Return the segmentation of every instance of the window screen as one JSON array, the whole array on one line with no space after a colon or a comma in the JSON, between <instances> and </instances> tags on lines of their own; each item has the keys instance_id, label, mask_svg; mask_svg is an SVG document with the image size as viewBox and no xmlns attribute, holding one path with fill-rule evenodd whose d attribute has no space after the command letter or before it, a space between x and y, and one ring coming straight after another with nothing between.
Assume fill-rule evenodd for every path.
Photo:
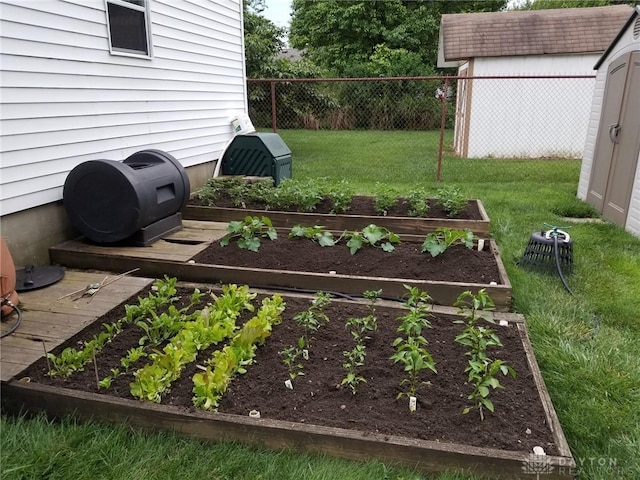
<instances>
[{"instance_id":1,"label":"window screen","mask_svg":"<svg viewBox=\"0 0 640 480\"><path fill-rule=\"evenodd\" d=\"M107 3L109 23L111 46L113 50L135 53L149 54L147 28L146 11L143 0L132 2ZM125 5L130 3L131 7Z\"/></svg>"}]
</instances>

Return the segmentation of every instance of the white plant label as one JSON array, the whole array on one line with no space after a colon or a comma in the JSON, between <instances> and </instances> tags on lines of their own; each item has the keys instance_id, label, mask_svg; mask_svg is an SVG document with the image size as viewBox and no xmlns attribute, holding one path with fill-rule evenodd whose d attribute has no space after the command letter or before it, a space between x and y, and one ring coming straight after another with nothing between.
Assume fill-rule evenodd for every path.
<instances>
[{"instance_id":1,"label":"white plant label","mask_svg":"<svg viewBox=\"0 0 640 480\"><path fill-rule=\"evenodd\" d=\"M290 379L289 379L284 382L286 388L293 390L293 385Z\"/></svg>"},{"instance_id":2,"label":"white plant label","mask_svg":"<svg viewBox=\"0 0 640 480\"><path fill-rule=\"evenodd\" d=\"M477 248L478 251L483 251L484 247L484 239L478 239L478 243Z\"/></svg>"},{"instance_id":3,"label":"white plant label","mask_svg":"<svg viewBox=\"0 0 640 480\"><path fill-rule=\"evenodd\" d=\"M412 412L416 411L417 405L417 398L413 396L410 396L409 399L409 408L410 412Z\"/></svg>"},{"instance_id":4,"label":"white plant label","mask_svg":"<svg viewBox=\"0 0 640 480\"><path fill-rule=\"evenodd\" d=\"M308 349L303 349L302 351L302 355L305 361L309 359L309 354Z\"/></svg>"}]
</instances>

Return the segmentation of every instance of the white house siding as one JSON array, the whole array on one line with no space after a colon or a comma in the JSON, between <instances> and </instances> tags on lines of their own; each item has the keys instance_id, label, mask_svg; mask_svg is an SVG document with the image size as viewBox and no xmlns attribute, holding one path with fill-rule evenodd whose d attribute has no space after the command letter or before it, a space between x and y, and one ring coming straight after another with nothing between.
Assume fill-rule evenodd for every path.
<instances>
[{"instance_id":1,"label":"white house siding","mask_svg":"<svg viewBox=\"0 0 640 480\"><path fill-rule=\"evenodd\" d=\"M468 133L468 157L570 157L579 158L582 154L587 129L594 79L474 79L472 92ZM595 54L578 55L538 55L514 57L490 57L473 59L473 73L474 77L491 76L594 75L593 67L599 56Z\"/></svg>"},{"instance_id":2,"label":"white house siding","mask_svg":"<svg viewBox=\"0 0 640 480\"><path fill-rule=\"evenodd\" d=\"M65 179L69 171L84 161L101 158L120 160L141 149L155 148L170 152L186 167L216 160L232 133L229 117L246 111L246 83L244 73L242 0L149 0L152 59L110 54L104 0L0 0L1 136L1 193L0 214L5 215L60 200Z\"/></svg>"},{"instance_id":3,"label":"white house siding","mask_svg":"<svg viewBox=\"0 0 640 480\"><path fill-rule=\"evenodd\" d=\"M604 94L606 82L607 70L611 60L615 59L626 53L640 48L640 40L633 40L633 28L627 28L605 60L601 65L597 73L589 121L587 137L585 143L577 196L586 201L591 174ZM639 156L625 228L636 236L640 236L640 154Z\"/></svg>"}]
</instances>

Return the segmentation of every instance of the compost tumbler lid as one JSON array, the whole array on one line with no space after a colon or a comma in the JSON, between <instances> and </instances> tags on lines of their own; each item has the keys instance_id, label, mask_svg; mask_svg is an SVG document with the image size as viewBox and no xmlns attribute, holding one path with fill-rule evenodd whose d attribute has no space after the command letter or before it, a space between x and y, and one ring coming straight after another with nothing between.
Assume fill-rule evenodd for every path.
<instances>
[{"instance_id":1,"label":"compost tumbler lid","mask_svg":"<svg viewBox=\"0 0 640 480\"><path fill-rule=\"evenodd\" d=\"M18 292L29 291L48 286L61 280L64 276L64 271L61 267L53 266L43 266L37 267L31 266L27 266L24 268L16 270L16 283L15 290Z\"/></svg>"}]
</instances>

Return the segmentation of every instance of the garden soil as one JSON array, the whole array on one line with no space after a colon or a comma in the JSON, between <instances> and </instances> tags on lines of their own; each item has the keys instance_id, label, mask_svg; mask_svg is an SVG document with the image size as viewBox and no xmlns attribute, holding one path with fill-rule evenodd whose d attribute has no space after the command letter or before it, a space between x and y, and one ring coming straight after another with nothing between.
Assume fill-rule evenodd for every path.
<instances>
[{"instance_id":1,"label":"garden soil","mask_svg":"<svg viewBox=\"0 0 640 480\"><path fill-rule=\"evenodd\" d=\"M225 247L220 246L219 242L215 242L193 258L197 263L290 271L325 273L335 272L339 274L375 277L487 284L493 281L501 285L497 262L487 243L482 251L467 248L461 245L455 245L436 257L432 257L429 253L421 253L421 243L403 242L398 244L393 252L386 252L379 248L365 246L352 255L344 240L339 244L332 247L323 247L308 239L297 238L290 239L280 233L279 238L273 241L263 238L258 252L252 252L245 249L240 249L234 241Z\"/></svg>"},{"instance_id":2,"label":"garden soil","mask_svg":"<svg viewBox=\"0 0 640 480\"><path fill-rule=\"evenodd\" d=\"M219 406L220 412L247 416L251 410L258 410L263 419L274 419L297 423L319 425L360 431L380 439L397 436L531 453L533 446L542 446L550 456L557 453L516 326L493 326L504 346L488 353L492 358L504 360L516 370L517 378L499 377L504 388L491 391L496 413L485 412L485 419L481 421L477 411L462 415L472 388L467 382L465 349L453 340L463 327L450 317L437 315L431 318L431 328L424 332L438 373L423 373L417 395L418 405L414 414L409 411L407 397L397 395L404 390L402 367L389 360L394 352L393 341L397 336L398 317L407 311L387 306L377 306L378 329L370 334L366 344L365 366L358 372L365 380L354 393L340 382L345 374L343 352L353 348L353 338L345 326L347 318L366 316L369 310L365 304L335 299L325 310L330 320L314 336L309 351L309 360L302 360L304 375L293 379L293 390L284 387L289 375L279 352L296 343L303 330L292 318L310 306L311 299L297 296L285 296L286 307L282 323L274 327L271 337L258 349L255 360L246 373L233 379ZM65 379L47 377L47 364L44 357L17 378L29 376L31 381L130 399L129 384L134 379L130 372L115 380L109 390L97 389L94 365L87 365L85 370ZM129 349L138 345L143 330L134 325L127 325L122 333L95 358L99 379L107 376ZM162 403L192 411L192 377L219 346L200 352L196 361L185 368L181 377L163 398ZM133 298L114 309L56 350L57 354L66 346L76 346L84 339L91 339L103 326L124 316L124 304L138 302ZM187 302L191 290L180 289L181 303ZM141 367L149 360L142 359L131 371ZM251 317L246 312L238 323Z\"/></svg>"}]
</instances>

